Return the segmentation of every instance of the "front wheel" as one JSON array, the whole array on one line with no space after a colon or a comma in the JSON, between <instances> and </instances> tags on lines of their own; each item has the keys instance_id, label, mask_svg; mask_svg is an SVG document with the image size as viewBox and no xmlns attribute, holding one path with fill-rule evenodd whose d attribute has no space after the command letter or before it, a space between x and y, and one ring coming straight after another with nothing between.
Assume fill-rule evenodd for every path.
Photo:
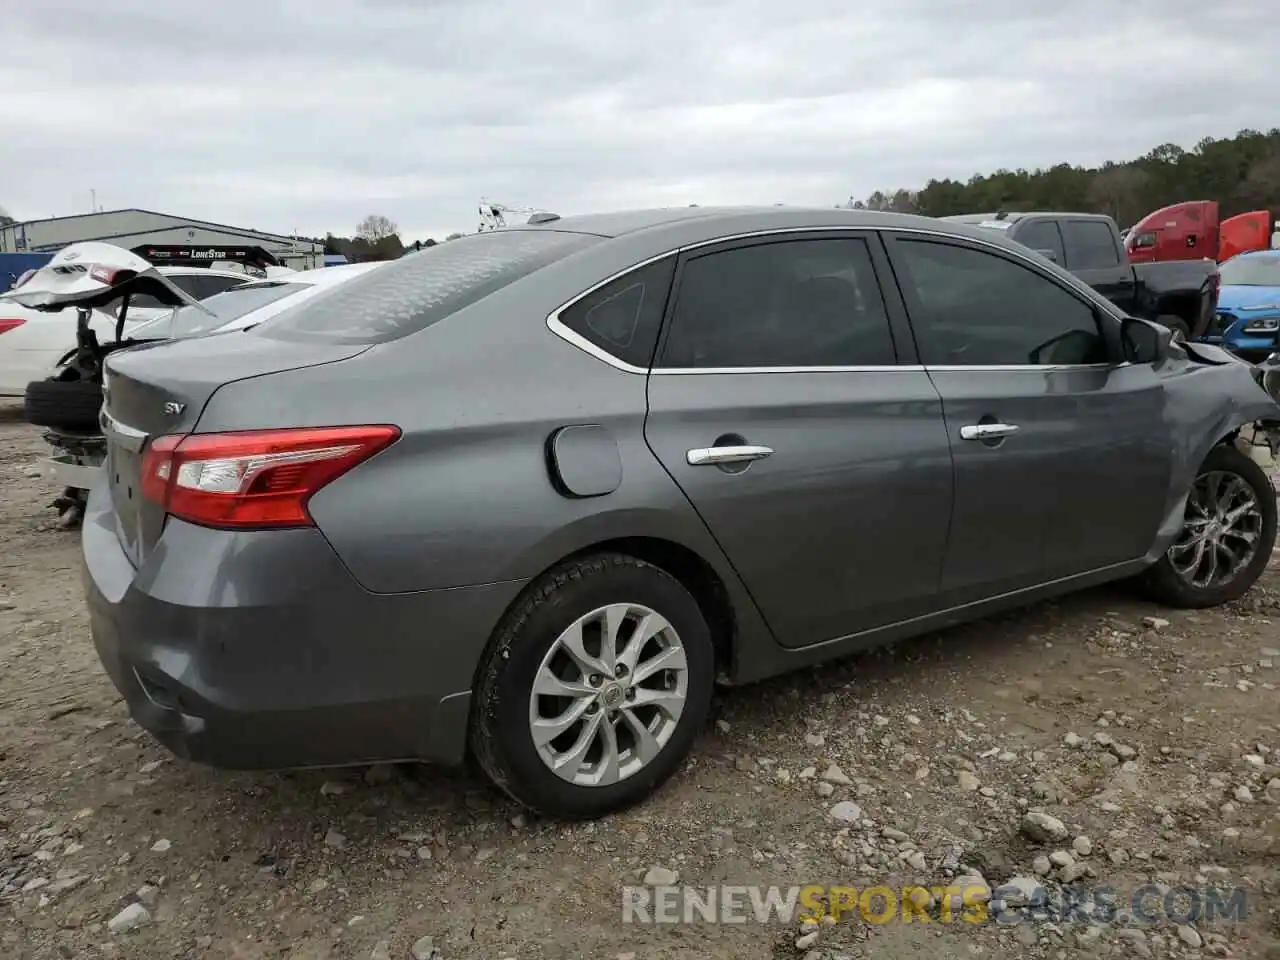
<instances>
[{"instance_id":1,"label":"front wheel","mask_svg":"<svg viewBox=\"0 0 1280 960\"><path fill-rule=\"evenodd\" d=\"M1232 446L1222 445L1214 448L1201 466L1188 497L1182 531L1167 552L1146 574L1146 583L1156 600L1178 608L1200 608L1214 606L1237 599L1253 586L1269 562L1277 535L1277 495L1267 475L1256 462Z\"/></svg>"},{"instance_id":2,"label":"front wheel","mask_svg":"<svg viewBox=\"0 0 1280 960\"><path fill-rule=\"evenodd\" d=\"M470 733L472 753L491 780L518 802L538 812L564 819L591 819L622 809L647 798L681 766L707 716L714 679L714 657L709 628L694 597L673 577L653 565L625 555L603 554L569 562L545 575L510 612L487 649L476 690Z\"/></svg>"}]
</instances>

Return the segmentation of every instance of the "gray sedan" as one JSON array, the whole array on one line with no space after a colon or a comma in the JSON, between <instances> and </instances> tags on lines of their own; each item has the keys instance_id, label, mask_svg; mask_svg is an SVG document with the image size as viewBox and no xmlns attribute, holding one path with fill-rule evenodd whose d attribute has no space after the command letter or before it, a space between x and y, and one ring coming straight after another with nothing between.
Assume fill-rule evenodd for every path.
<instances>
[{"instance_id":1,"label":"gray sedan","mask_svg":"<svg viewBox=\"0 0 1280 960\"><path fill-rule=\"evenodd\" d=\"M697 208L556 219L465 237L384 266L248 330L117 352L107 363L108 468L90 499L82 538L94 643L135 719L180 756L239 769L407 760L460 763L470 752L497 785L526 806L563 818L595 817L645 798L678 768L705 721L715 682L744 683L1092 584L1129 577L1172 606L1206 607L1242 596L1269 560L1276 534L1276 499L1266 475L1235 443L1242 426L1280 422L1280 409L1255 382L1252 368L1215 348L1171 343L1166 330L1130 317L1033 251L984 232L935 220L846 210Z\"/></svg>"}]
</instances>

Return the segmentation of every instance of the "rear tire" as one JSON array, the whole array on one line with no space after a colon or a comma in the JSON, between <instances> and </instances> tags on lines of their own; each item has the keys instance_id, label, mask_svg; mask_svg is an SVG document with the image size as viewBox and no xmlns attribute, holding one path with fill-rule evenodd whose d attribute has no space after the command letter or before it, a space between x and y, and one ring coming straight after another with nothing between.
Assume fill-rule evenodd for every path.
<instances>
[{"instance_id":1,"label":"rear tire","mask_svg":"<svg viewBox=\"0 0 1280 960\"><path fill-rule=\"evenodd\" d=\"M26 420L33 425L74 430L95 430L98 426L103 397L101 386L95 382L82 380L50 380L31 381L27 386L24 399L24 415Z\"/></svg>"},{"instance_id":2,"label":"rear tire","mask_svg":"<svg viewBox=\"0 0 1280 960\"><path fill-rule=\"evenodd\" d=\"M1196 609L1220 605L1240 598L1255 584L1271 558L1277 534L1277 493L1260 465L1231 445L1219 445L1212 450L1198 471L1186 506L1185 525L1174 545L1142 578L1149 594L1160 603L1177 608ZM1211 563L1223 564L1222 568L1210 568ZM1237 561L1225 575L1234 557Z\"/></svg>"},{"instance_id":3,"label":"rear tire","mask_svg":"<svg viewBox=\"0 0 1280 960\"><path fill-rule=\"evenodd\" d=\"M1173 334L1173 338L1175 342L1184 342L1190 339L1190 327L1185 321L1175 315L1169 315L1167 314L1158 316L1157 322L1167 327Z\"/></svg>"},{"instance_id":4,"label":"rear tire","mask_svg":"<svg viewBox=\"0 0 1280 960\"><path fill-rule=\"evenodd\" d=\"M677 580L659 568L627 555L602 554L565 563L544 575L512 609L497 630L482 660L470 722L470 751L491 781L522 805L557 819L594 819L645 800L681 766L704 723L710 703L715 667L710 631L695 599Z\"/></svg>"}]
</instances>

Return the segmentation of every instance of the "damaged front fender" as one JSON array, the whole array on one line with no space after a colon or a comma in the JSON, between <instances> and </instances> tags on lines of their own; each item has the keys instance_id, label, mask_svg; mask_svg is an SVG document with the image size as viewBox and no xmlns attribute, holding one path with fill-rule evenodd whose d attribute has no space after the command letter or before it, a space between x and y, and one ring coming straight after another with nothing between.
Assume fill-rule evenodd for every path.
<instances>
[{"instance_id":1,"label":"damaged front fender","mask_svg":"<svg viewBox=\"0 0 1280 960\"><path fill-rule=\"evenodd\" d=\"M1273 451L1280 450L1280 405L1263 387L1253 365L1217 348L1199 344L1184 345L1190 362L1164 372L1165 415L1174 441L1173 463L1163 522L1146 560L1153 563L1166 553L1183 528L1187 497L1202 463L1215 446L1236 441L1243 433L1250 442L1262 441L1273 445Z\"/></svg>"}]
</instances>

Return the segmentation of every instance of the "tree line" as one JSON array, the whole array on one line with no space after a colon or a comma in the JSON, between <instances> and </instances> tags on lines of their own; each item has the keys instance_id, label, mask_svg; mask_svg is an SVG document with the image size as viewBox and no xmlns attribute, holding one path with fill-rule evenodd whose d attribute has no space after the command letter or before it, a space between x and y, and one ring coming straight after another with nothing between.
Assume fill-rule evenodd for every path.
<instances>
[{"instance_id":1,"label":"tree line","mask_svg":"<svg viewBox=\"0 0 1280 960\"><path fill-rule=\"evenodd\" d=\"M1113 217L1122 227L1131 225L1149 212L1174 203L1193 200L1218 200L1224 217L1253 210L1280 208L1280 128L1265 133L1245 128L1230 139L1203 138L1189 151L1171 142L1158 146L1140 158L1124 162L1107 162L1098 167L1079 167L1064 163L1045 169L1001 169L986 175L976 174L967 181L931 179L922 189L899 188L840 205L855 208L911 213L936 217L972 213L1041 210L1105 213Z\"/></svg>"}]
</instances>

